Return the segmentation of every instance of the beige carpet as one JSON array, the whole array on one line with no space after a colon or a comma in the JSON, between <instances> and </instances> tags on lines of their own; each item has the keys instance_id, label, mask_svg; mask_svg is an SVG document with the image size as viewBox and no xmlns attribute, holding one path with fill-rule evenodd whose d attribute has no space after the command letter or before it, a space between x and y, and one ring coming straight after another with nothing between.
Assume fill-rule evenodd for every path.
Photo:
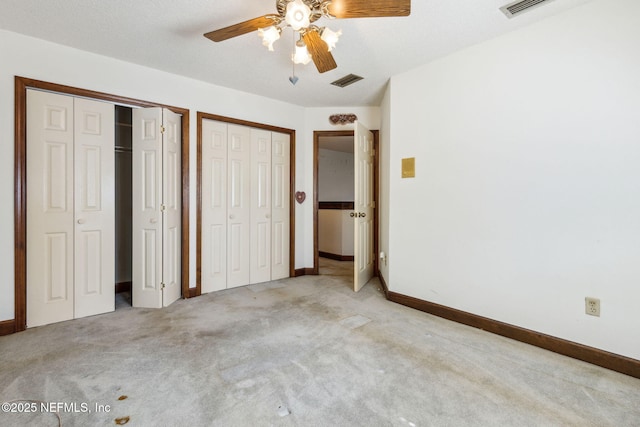
<instances>
[{"instance_id":1,"label":"beige carpet","mask_svg":"<svg viewBox=\"0 0 640 427\"><path fill-rule=\"evenodd\" d=\"M350 267L324 264L322 268L337 274L314 277L308 276L234 289L177 302L163 310L133 309L125 305L114 313L36 328L0 338L0 401L28 400L68 404L58 413L63 426L116 425L116 421L133 426L640 426L640 380L455 323L385 301L376 279L356 294L350 289ZM54 413L0 413L0 426L58 426Z\"/></svg>"}]
</instances>

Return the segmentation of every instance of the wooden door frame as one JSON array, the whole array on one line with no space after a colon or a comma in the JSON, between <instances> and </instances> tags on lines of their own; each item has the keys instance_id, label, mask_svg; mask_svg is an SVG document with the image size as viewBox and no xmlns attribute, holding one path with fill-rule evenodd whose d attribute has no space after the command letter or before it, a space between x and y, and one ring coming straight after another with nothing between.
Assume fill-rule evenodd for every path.
<instances>
[{"instance_id":1,"label":"wooden door frame","mask_svg":"<svg viewBox=\"0 0 640 427\"><path fill-rule=\"evenodd\" d=\"M350 136L355 137L355 130L345 130L343 131L314 131L313 173L314 181L313 216L314 238L313 237L314 265L311 274L318 275L319 271L318 219L319 202L318 197L318 171L319 149L319 139L322 137L333 137ZM379 130L371 130L373 137L374 158L373 159L374 168L373 173L373 200L375 204L374 213L373 235L374 253L374 262L373 275L377 277L379 273L378 266L378 262L379 218L379 207L377 202L378 198L379 184L378 179L379 171L378 158Z\"/></svg>"},{"instance_id":2,"label":"wooden door frame","mask_svg":"<svg viewBox=\"0 0 640 427\"><path fill-rule=\"evenodd\" d=\"M295 186L295 130L259 123L202 112L197 112L197 135L196 144L197 160L196 173L197 177L196 192L196 279L195 297L201 295L202 237L201 235L202 231L202 123L204 119L250 127L279 133L288 134L290 138L290 179L289 204L290 214L289 263L289 277L295 277L295 211L294 198Z\"/></svg>"},{"instance_id":3,"label":"wooden door frame","mask_svg":"<svg viewBox=\"0 0 640 427\"><path fill-rule=\"evenodd\" d=\"M38 89L71 96L82 97L123 105L138 107L162 107L182 115L182 223L181 231L182 257L181 263L182 275L182 298L188 298L194 295L189 290L189 109L182 108L105 93L16 76L15 81L15 95L14 102L15 118L14 187L15 191L14 208L15 233L14 238L15 264L15 309L13 327L3 327L1 332L8 333L18 332L26 329L27 251L27 157L26 153L27 129L27 105L26 101L27 89Z\"/></svg>"}]
</instances>

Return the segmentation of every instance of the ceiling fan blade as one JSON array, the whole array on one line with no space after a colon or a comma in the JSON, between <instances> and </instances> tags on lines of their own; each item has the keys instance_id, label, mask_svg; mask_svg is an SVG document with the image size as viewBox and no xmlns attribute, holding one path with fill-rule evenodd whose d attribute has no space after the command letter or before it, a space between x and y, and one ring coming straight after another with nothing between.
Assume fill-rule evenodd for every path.
<instances>
[{"instance_id":1,"label":"ceiling fan blade","mask_svg":"<svg viewBox=\"0 0 640 427\"><path fill-rule=\"evenodd\" d=\"M317 68L320 73L324 73L338 67L332 55L328 50L328 46L321 38L318 32L314 31L308 31L303 36L303 40L306 45L308 50L312 57L312 59Z\"/></svg>"},{"instance_id":2,"label":"ceiling fan blade","mask_svg":"<svg viewBox=\"0 0 640 427\"><path fill-rule=\"evenodd\" d=\"M386 17L409 16L411 11L411 0L333 0L329 6L329 13L337 18L352 18L375 17Z\"/></svg>"},{"instance_id":3,"label":"ceiling fan blade","mask_svg":"<svg viewBox=\"0 0 640 427\"><path fill-rule=\"evenodd\" d=\"M256 18L206 33L204 36L209 39L215 42L219 42L254 31L274 25L274 20L271 15L266 15L261 17Z\"/></svg>"}]
</instances>

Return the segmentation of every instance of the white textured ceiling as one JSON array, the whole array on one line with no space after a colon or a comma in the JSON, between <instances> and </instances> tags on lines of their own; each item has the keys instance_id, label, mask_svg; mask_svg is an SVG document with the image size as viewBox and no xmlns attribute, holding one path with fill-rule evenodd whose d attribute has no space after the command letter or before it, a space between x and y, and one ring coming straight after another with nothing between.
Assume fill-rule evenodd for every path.
<instances>
[{"instance_id":1,"label":"white textured ceiling","mask_svg":"<svg viewBox=\"0 0 640 427\"><path fill-rule=\"evenodd\" d=\"M206 32L266 14L275 13L276 0L0 0L0 28L16 32L227 87L307 107L379 105L385 85L390 77L461 49L561 12L591 0L555 0L511 20L507 19L499 10L508 0L413 0L411 16L399 18L371 18L328 21L324 19L317 23L342 30L343 34L333 53L339 68L320 75L313 65L296 66L297 85L292 85L287 78L293 73L290 55L293 45L293 37L290 29L284 31L283 36L275 45L275 52L268 52L255 32L216 44L202 36ZM334 87L329 83L350 73L362 75L365 79L346 88Z\"/></svg>"}]
</instances>

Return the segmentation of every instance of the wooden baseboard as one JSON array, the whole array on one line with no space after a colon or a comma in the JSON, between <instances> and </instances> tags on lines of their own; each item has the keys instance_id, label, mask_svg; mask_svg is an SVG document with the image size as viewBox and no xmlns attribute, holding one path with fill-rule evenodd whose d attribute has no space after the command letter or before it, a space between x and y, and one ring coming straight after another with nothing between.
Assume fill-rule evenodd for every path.
<instances>
[{"instance_id":1,"label":"wooden baseboard","mask_svg":"<svg viewBox=\"0 0 640 427\"><path fill-rule=\"evenodd\" d=\"M308 275L317 275L318 273L312 268L301 268L295 270L295 274L294 277L298 277Z\"/></svg>"},{"instance_id":2,"label":"wooden baseboard","mask_svg":"<svg viewBox=\"0 0 640 427\"><path fill-rule=\"evenodd\" d=\"M132 282L128 281L130 282L124 282L116 283L115 290L116 293L128 292L132 292L131 291ZM183 296L185 298L193 298L200 295L197 291L197 288L189 288L189 290L188 294Z\"/></svg>"},{"instance_id":3,"label":"wooden baseboard","mask_svg":"<svg viewBox=\"0 0 640 427\"><path fill-rule=\"evenodd\" d=\"M325 202L319 201L318 204L318 209L331 210L353 210L354 208L354 202L342 202L344 201L336 202Z\"/></svg>"},{"instance_id":4,"label":"wooden baseboard","mask_svg":"<svg viewBox=\"0 0 640 427\"><path fill-rule=\"evenodd\" d=\"M389 290L386 282L384 278L380 272L378 274L379 281L382 289L386 298L389 299Z\"/></svg>"},{"instance_id":5,"label":"wooden baseboard","mask_svg":"<svg viewBox=\"0 0 640 427\"><path fill-rule=\"evenodd\" d=\"M322 257L339 261L354 261L354 256L342 255L335 254L319 251L319 257Z\"/></svg>"},{"instance_id":6,"label":"wooden baseboard","mask_svg":"<svg viewBox=\"0 0 640 427\"><path fill-rule=\"evenodd\" d=\"M387 290L387 299L406 306L453 321L480 329L554 352L634 377L640 379L640 360L630 358L541 333L455 309L401 294Z\"/></svg>"},{"instance_id":7,"label":"wooden baseboard","mask_svg":"<svg viewBox=\"0 0 640 427\"><path fill-rule=\"evenodd\" d=\"M128 282L120 282L115 284L115 293L131 292L132 282L130 281L126 281Z\"/></svg>"},{"instance_id":8,"label":"wooden baseboard","mask_svg":"<svg viewBox=\"0 0 640 427\"><path fill-rule=\"evenodd\" d=\"M10 320L0 321L0 336L2 336L12 334L16 332L15 322L15 318Z\"/></svg>"}]
</instances>

